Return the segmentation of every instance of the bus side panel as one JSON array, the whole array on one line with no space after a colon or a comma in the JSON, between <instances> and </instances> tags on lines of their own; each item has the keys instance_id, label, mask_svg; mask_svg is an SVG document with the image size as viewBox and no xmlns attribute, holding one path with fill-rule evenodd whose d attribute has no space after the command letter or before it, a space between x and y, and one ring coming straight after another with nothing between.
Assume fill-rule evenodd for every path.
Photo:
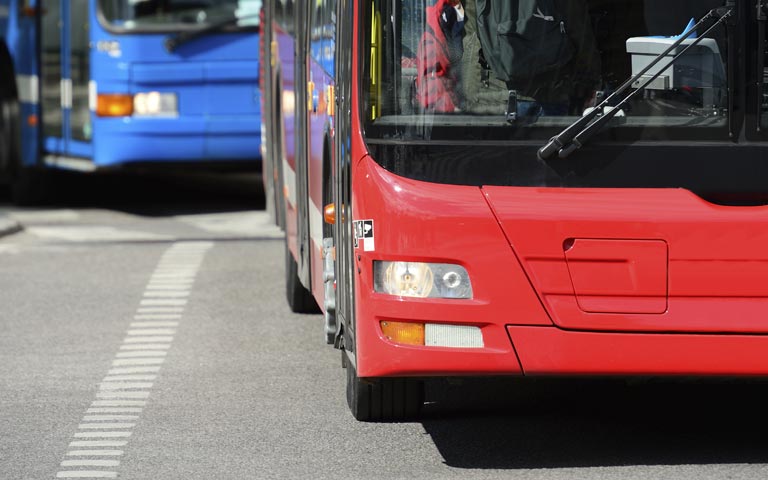
<instances>
[{"instance_id":1,"label":"bus side panel","mask_svg":"<svg viewBox=\"0 0 768 480\"><path fill-rule=\"evenodd\" d=\"M20 14L20 1L4 0L0 3L0 34L6 42L12 61L20 109L21 120L21 161L23 165L31 166L38 164L39 154L39 82L36 51L37 47L36 34L36 17Z\"/></svg>"},{"instance_id":2,"label":"bus side panel","mask_svg":"<svg viewBox=\"0 0 768 480\"><path fill-rule=\"evenodd\" d=\"M274 149L270 144L270 139L273 134L272 124L273 116L271 109L273 105L271 91L273 87L271 61L271 29L266 22L272 20L267 18L267 11L271 6L268 4L263 6L260 12L260 24L262 25L259 37L259 76L260 106L262 121L260 130L262 166L262 183L267 201L266 209L276 223L277 222L276 207L273 202L275 183L273 177L275 171L273 163Z\"/></svg>"},{"instance_id":3,"label":"bus side panel","mask_svg":"<svg viewBox=\"0 0 768 480\"><path fill-rule=\"evenodd\" d=\"M326 73L316 61L311 59L310 74L314 87L309 120L310 138L308 178L309 198L309 227L312 249L310 260L312 291L318 305L323 305L324 295L323 262L322 247L323 236L324 184L325 178L324 163L326 137L331 120L328 115L326 94L333 81L331 76Z\"/></svg>"},{"instance_id":4,"label":"bus side panel","mask_svg":"<svg viewBox=\"0 0 768 480\"><path fill-rule=\"evenodd\" d=\"M281 132L272 139L276 142L282 142L282 153L281 166L283 177L283 185L279 185L279 190L283 192L285 219L285 229L287 245L294 257L298 258L297 235L297 207L296 152L296 134L295 130L296 108L295 61L294 50L296 46L293 37L276 26L274 33L276 44L276 68L278 69L279 83L276 87L276 91L280 96L279 104L280 108L274 112L278 117L278 124Z\"/></svg>"}]
</instances>

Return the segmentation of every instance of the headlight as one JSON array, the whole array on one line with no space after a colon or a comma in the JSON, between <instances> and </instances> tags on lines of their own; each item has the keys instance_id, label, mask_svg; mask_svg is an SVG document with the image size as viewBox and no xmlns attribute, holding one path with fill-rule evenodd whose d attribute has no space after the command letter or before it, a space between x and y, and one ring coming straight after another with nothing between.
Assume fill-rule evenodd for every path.
<instances>
[{"instance_id":1,"label":"headlight","mask_svg":"<svg viewBox=\"0 0 768 480\"><path fill-rule=\"evenodd\" d=\"M178 102L176 94L172 93L149 92L135 94L133 100L133 112L134 116L150 116L173 117L178 116Z\"/></svg>"},{"instance_id":2,"label":"headlight","mask_svg":"<svg viewBox=\"0 0 768 480\"><path fill-rule=\"evenodd\" d=\"M464 267L452 264L411 262L374 261L374 288L376 292L399 296L425 298L445 298L472 299L472 286L467 272Z\"/></svg>"}]
</instances>

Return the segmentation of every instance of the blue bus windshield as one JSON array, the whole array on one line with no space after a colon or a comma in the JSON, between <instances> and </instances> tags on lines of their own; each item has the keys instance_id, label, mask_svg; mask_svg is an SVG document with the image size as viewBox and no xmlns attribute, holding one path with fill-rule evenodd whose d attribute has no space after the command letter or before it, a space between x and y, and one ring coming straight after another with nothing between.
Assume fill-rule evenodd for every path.
<instances>
[{"instance_id":1,"label":"blue bus windshield","mask_svg":"<svg viewBox=\"0 0 768 480\"><path fill-rule=\"evenodd\" d=\"M233 28L258 26L258 15L263 0L98 0L100 17L106 26L125 31L173 31L204 27L234 18L240 18L240 21L233 23Z\"/></svg>"}]
</instances>

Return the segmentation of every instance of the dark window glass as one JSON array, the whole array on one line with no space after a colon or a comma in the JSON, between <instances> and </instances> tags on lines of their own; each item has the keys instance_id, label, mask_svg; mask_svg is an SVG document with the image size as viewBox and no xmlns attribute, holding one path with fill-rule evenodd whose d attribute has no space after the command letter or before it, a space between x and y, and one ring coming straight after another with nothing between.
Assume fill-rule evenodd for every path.
<instances>
[{"instance_id":1,"label":"dark window glass","mask_svg":"<svg viewBox=\"0 0 768 480\"><path fill-rule=\"evenodd\" d=\"M101 15L111 27L130 30L137 29L180 28L192 26L203 26L237 17L242 19L233 26L257 26L259 21L258 14L262 4L262 0L99 0L99 6Z\"/></svg>"},{"instance_id":2,"label":"dark window glass","mask_svg":"<svg viewBox=\"0 0 768 480\"><path fill-rule=\"evenodd\" d=\"M710 10L723 5L723 0L615 0L508 2L521 5L520 11L493 31L506 28L503 41L511 39L505 55L482 35L483 19L505 2L474 0L373 0L361 18L365 35L363 49L363 93L366 135L372 139L477 141L482 140L545 140L581 117L676 40L691 23L702 19ZM659 77L647 84L648 74L627 91L636 93L598 137L604 140L728 140L728 38L726 26L720 25L666 69L667 58L648 73L663 72ZM679 48L678 52L715 22L710 18ZM526 13L523 4L539 5Z\"/></svg>"}]
</instances>

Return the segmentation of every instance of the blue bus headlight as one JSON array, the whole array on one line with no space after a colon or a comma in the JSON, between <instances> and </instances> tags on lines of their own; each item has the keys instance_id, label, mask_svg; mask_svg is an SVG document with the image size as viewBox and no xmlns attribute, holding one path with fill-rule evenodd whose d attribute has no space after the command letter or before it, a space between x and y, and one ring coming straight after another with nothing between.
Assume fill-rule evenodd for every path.
<instances>
[{"instance_id":1,"label":"blue bus headlight","mask_svg":"<svg viewBox=\"0 0 768 480\"><path fill-rule=\"evenodd\" d=\"M150 116L173 117L178 116L178 101L176 93L154 92L142 92L134 95L133 102L134 105L133 116Z\"/></svg>"},{"instance_id":2,"label":"blue bus headlight","mask_svg":"<svg viewBox=\"0 0 768 480\"><path fill-rule=\"evenodd\" d=\"M465 268L459 265L439 263L405 262L374 261L374 288L375 292L406 297L471 299L473 294L469 276Z\"/></svg>"}]
</instances>

